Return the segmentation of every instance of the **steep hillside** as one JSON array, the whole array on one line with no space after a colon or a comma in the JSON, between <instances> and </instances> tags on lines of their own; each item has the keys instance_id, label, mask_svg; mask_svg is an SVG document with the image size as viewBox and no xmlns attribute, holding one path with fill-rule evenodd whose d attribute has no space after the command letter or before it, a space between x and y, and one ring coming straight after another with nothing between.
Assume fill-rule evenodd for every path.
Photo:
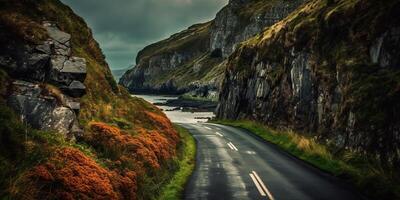
<instances>
[{"instance_id":1,"label":"steep hillside","mask_svg":"<svg viewBox=\"0 0 400 200\"><path fill-rule=\"evenodd\" d=\"M190 94L211 97L215 96L219 89L225 68L225 64L224 60L231 54L237 44L251 37L285 17L293 10L303 2L303 0L296 0L292 1L284 0L231 0L228 5L221 10L217 15L215 19L207 23L195 25L184 31L174 35L168 39L151 45L145 48L138 54L136 62L137 64L134 68L126 72L124 76L120 79L120 83L131 92L138 93L157 93L180 94L187 92L192 92Z\"/></svg>"},{"instance_id":2,"label":"steep hillside","mask_svg":"<svg viewBox=\"0 0 400 200\"><path fill-rule=\"evenodd\" d=\"M193 25L186 30L176 34L167 39L144 48L143 50L139 52L136 60L137 64L135 67L125 73L120 80L120 83L132 92L139 92L181 93L187 87L186 83L190 82L190 76L178 76L175 74L179 71L190 74L194 76L201 76L200 71L205 74L208 72L200 69L204 68L195 63L207 62L215 60L208 56L208 51L210 32L210 27L211 23ZM181 70L194 67L195 64L199 68L191 71ZM209 66L203 66L205 68L209 68Z\"/></svg>"},{"instance_id":3,"label":"steep hillside","mask_svg":"<svg viewBox=\"0 0 400 200\"><path fill-rule=\"evenodd\" d=\"M178 135L169 121L160 110L140 99L130 97L126 90L117 86L97 42L93 39L91 31L82 18L74 14L72 10L57 0L0 0L0 122L0 194L1 198L20 199L148 199L156 197L162 185L174 174L170 171L176 170L176 149L180 144Z\"/></svg>"},{"instance_id":4,"label":"steep hillside","mask_svg":"<svg viewBox=\"0 0 400 200\"><path fill-rule=\"evenodd\" d=\"M256 120L277 127L288 127L311 135L332 147L336 153L347 150L366 156L372 160L377 159L385 166L394 166L397 171L400 163L400 116L398 112L400 104L400 22L397 17L400 12L400 2L396 0L381 1L363 0L313 0L294 12L284 20L245 42L230 56L221 92L218 113L219 118Z\"/></svg>"}]
</instances>

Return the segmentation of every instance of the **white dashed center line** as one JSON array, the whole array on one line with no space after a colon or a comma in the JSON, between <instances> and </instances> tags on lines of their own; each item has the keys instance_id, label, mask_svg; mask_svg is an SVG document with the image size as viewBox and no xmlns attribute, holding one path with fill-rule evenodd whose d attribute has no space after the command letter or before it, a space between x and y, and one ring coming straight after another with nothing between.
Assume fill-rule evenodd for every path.
<instances>
[{"instance_id":1,"label":"white dashed center line","mask_svg":"<svg viewBox=\"0 0 400 200\"><path fill-rule=\"evenodd\" d=\"M229 146L233 151L234 149L231 144L232 143L227 143L228 147Z\"/></svg>"},{"instance_id":2,"label":"white dashed center line","mask_svg":"<svg viewBox=\"0 0 400 200\"><path fill-rule=\"evenodd\" d=\"M213 130L211 128L204 126L204 128L208 129L209 130Z\"/></svg>"},{"instance_id":3,"label":"white dashed center line","mask_svg":"<svg viewBox=\"0 0 400 200\"><path fill-rule=\"evenodd\" d=\"M274 198L271 193L265 185L264 183L255 171L251 171L253 172L249 174L251 178L256 186L261 196L265 196L267 195L270 200L274 200Z\"/></svg>"},{"instance_id":4,"label":"white dashed center line","mask_svg":"<svg viewBox=\"0 0 400 200\"><path fill-rule=\"evenodd\" d=\"M237 151L238 151L238 150L235 145L231 142L232 147Z\"/></svg>"},{"instance_id":5,"label":"white dashed center line","mask_svg":"<svg viewBox=\"0 0 400 200\"><path fill-rule=\"evenodd\" d=\"M238 150L235 145L231 142L227 143L229 147L233 150L238 151Z\"/></svg>"},{"instance_id":6,"label":"white dashed center line","mask_svg":"<svg viewBox=\"0 0 400 200\"><path fill-rule=\"evenodd\" d=\"M261 196L266 196L265 192L263 190L260 185L257 181L255 177L251 172L250 174L249 174L252 180L256 186L256 187L258 190Z\"/></svg>"},{"instance_id":7,"label":"white dashed center line","mask_svg":"<svg viewBox=\"0 0 400 200\"><path fill-rule=\"evenodd\" d=\"M223 135L221 133L217 132L216 133L217 135L221 137L223 137Z\"/></svg>"}]
</instances>

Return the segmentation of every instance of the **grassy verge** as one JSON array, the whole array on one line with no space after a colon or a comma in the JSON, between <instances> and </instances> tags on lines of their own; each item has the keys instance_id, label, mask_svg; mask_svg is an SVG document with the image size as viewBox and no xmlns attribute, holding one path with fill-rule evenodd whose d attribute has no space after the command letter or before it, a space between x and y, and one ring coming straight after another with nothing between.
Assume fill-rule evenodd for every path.
<instances>
[{"instance_id":1,"label":"grassy verge","mask_svg":"<svg viewBox=\"0 0 400 200\"><path fill-rule=\"evenodd\" d=\"M215 120L211 123L217 123L246 129L247 130L276 145L282 149L308 163L324 171L341 178L353 184L363 193L369 197L383 199L400 199L400 184L398 181L399 175L395 169L386 169L379 165L377 161L372 158L363 157L352 152L348 151L334 154L328 147L319 143L313 138L311 138L297 134L292 131L278 131L259 123L251 121L241 121Z\"/></svg>"},{"instance_id":2,"label":"grassy verge","mask_svg":"<svg viewBox=\"0 0 400 200\"><path fill-rule=\"evenodd\" d=\"M195 140L186 129L180 126L175 125L176 130L178 131L182 141L182 145L180 146L179 153L179 160L178 162L179 168L169 183L163 188L161 193L158 199L163 200L172 200L181 199L184 188L188 180L194 169L195 163L195 159L196 149Z\"/></svg>"}]
</instances>

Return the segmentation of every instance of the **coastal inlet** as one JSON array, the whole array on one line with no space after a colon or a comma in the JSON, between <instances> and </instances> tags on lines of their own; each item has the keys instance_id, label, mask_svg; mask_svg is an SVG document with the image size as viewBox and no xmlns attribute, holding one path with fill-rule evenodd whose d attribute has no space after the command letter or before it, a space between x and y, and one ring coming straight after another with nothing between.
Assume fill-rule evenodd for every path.
<instances>
[{"instance_id":1,"label":"coastal inlet","mask_svg":"<svg viewBox=\"0 0 400 200\"><path fill-rule=\"evenodd\" d=\"M205 122L209 119L215 117L214 111L218 103L214 102L187 100L181 99L177 96L173 96L169 95L168 96L158 95L133 95L133 96L141 98L155 105L161 109L173 123L192 123Z\"/></svg>"}]
</instances>

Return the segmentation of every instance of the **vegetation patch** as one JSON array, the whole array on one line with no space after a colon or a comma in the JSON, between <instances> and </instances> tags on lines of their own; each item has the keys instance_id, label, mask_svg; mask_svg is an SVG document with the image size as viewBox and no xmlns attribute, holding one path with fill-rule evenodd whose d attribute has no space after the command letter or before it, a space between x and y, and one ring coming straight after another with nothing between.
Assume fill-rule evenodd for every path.
<instances>
[{"instance_id":1,"label":"vegetation patch","mask_svg":"<svg viewBox=\"0 0 400 200\"><path fill-rule=\"evenodd\" d=\"M190 134L187 129L177 125L175 127L179 134L181 139L181 141L178 147L178 158L177 156L178 170L170 180L170 182L165 185L161 191L160 196L156 199L163 200L171 200L182 199L182 195L186 184L188 182L189 178L192 173L194 169L195 165L196 146L194 138Z\"/></svg>"},{"instance_id":2,"label":"vegetation patch","mask_svg":"<svg viewBox=\"0 0 400 200\"><path fill-rule=\"evenodd\" d=\"M132 97L125 89L118 87L112 76L103 54L97 42L93 39L91 30L87 26L83 19L75 14L69 7L57 0L26 0L22 1L5 1L0 12L0 22L4 22L4 32L11 33L17 40L27 44L40 43L47 39L46 31L41 27L42 21L51 21L58 25L61 30L71 35L72 56L85 58L87 63L87 76L84 82L87 94L80 99L81 107L78 119L85 130L84 136L74 141L69 141L57 133L34 130L24 123L20 119L6 104L6 100L8 92L8 75L0 69L0 198L21 199L154 199L160 192L160 188L170 179L177 167L177 146L180 140L176 131L166 116L156 107L139 98ZM42 85L44 91L62 101L59 91L50 85ZM201 27L199 31L206 31Z\"/></svg>"},{"instance_id":3,"label":"vegetation patch","mask_svg":"<svg viewBox=\"0 0 400 200\"><path fill-rule=\"evenodd\" d=\"M394 170L386 170L378 164L379 162L373 158L366 157L362 157L355 153L348 151L337 153L335 154L329 147L310 137L306 137L289 130L276 130L260 123L248 120L235 121L231 120L214 120L211 122L242 128L247 130L253 133L267 141L276 145L283 150L304 161L324 171L341 178L355 185L363 193L370 197L380 199L400 199L400 185L398 181L400 175Z\"/></svg>"}]
</instances>

